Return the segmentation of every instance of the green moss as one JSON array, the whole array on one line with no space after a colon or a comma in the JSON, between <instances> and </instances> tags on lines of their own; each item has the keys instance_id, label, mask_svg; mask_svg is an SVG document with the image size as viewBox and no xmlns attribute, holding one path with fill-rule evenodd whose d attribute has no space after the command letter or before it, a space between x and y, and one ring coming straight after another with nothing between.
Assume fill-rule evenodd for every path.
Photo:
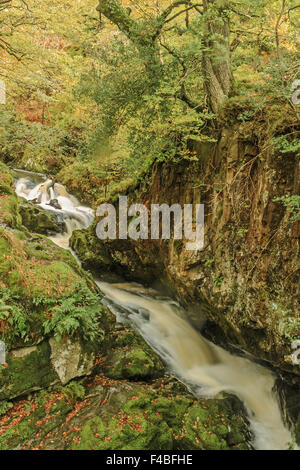
<instances>
[{"instance_id":1,"label":"green moss","mask_svg":"<svg viewBox=\"0 0 300 470\"><path fill-rule=\"evenodd\" d=\"M72 398L63 396L64 387L58 387L56 391L42 391L37 393L34 398L27 401L23 400L15 404L7 413L2 424L0 419L0 450L10 450L15 448L24 446L35 445L39 446L45 437L55 430L60 429L68 414L74 408L76 401Z\"/></svg>"},{"instance_id":2,"label":"green moss","mask_svg":"<svg viewBox=\"0 0 300 470\"><path fill-rule=\"evenodd\" d=\"M164 366L159 357L149 346L141 336L130 327L117 324L116 329L113 330L106 341L106 346L109 351L105 365L104 370L108 377L115 379L126 379L133 380L138 379L143 380L147 380L161 376L164 372Z\"/></svg>"},{"instance_id":3,"label":"green moss","mask_svg":"<svg viewBox=\"0 0 300 470\"><path fill-rule=\"evenodd\" d=\"M241 413L237 414L233 413L234 406L230 398L225 400L202 400L190 407L184 417L182 434L178 438L178 443L181 448L208 450L228 450L233 448L240 449L248 449L247 442L247 436L245 433L245 423L241 417Z\"/></svg>"},{"instance_id":4,"label":"green moss","mask_svg":"<svg viewBox=\"0 0 300 470\"><path fill-rule=\"evenodd\" d=\"M61 232L64 227L64 224L59 222L56 214L50 211L45 210L38 206L32 203L23 201L19 203L19 212L21 216L22 223L26 228L32 232L36 233L45 234L56 232Z\"/></svg>"},{"instance_id":5,"label":"green moss","mask_svg":"<svg viewBox=\"0 0 300 470\"><path fill-rule=\"evenodd\" d=\"M0 367L0 400L5 400L19 396L34 390L47 387L52 383L58 380L58 376L51 367L50 362L50 347L47 341L34 348L28 355L24 353L23 357L14 357L10 354L8 354L7 363L7 367Z\"/></svg>"},{"instance_id":6,"label":"green moss","mask_svg":"<svg viewBox=\"0 0 300 470\"><path fill-rule=\"evenodd\" d=\"M18 210L18 201L14 191L14 181L12 176L8 168L0 161L0 223L1 223L13 228L20 228L21 226L22 220Z\"/></svg>"},{"instance_id":7,"label":"green moss","mask_svg":"<svg viewBox=\"0 0 300 470\"><path fill-rule=\"evenodd\" d=\"M120 412L107 423L98 417L92 419L84 426L80 434L80 444L73 446L74 449L82 450L86 449L105 450L116 449L123 450L142 450L163 449L167 450L172 449L172 433L166 422L160 420L155 414L150 412L145 415L138 413L133 413L129 415L123 412Z\"/></svg>"}]
</instances>

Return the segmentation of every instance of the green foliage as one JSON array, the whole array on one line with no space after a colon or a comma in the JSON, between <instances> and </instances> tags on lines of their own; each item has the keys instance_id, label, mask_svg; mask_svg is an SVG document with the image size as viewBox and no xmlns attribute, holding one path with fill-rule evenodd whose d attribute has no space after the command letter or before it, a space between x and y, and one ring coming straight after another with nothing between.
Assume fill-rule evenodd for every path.
<instances>
[{"instance_id":1,"label":"green foliage","mask_svg":"<svg viewBox=\"0 0 300 470\"><path fill-rule=\"evenodd\" d=\"M290 220L293 221L299 221L300 219L300 196L298 195L286 195L273 199L274 202L282 202L284 206L285 206L290 213Z\"/></svg>"},{"instance_id":2,"label":"green foliage","mask_svg":"<svg viewBox=\"0 0 300 470\"><path fill-rule=\"evenodd\" d=\"M300 139L298 138L290 139L287 137L283 135L277 137L274 137L272 140L273 146L274 144L274 149L278 151L282 154L293 153L297 153L300 149Z\"/></svg>"},{"instance_id":3,"label":"green foliage","mask_svg":"<svg viewBox=\"0 0 300 470\"><path fill-rule=\"evenodd\" d=\"M1 339L6 342L7 346L11 344L15 338L20 338L26 342L29 338L29 334L30 330L28 322L28 317L25 310L20 303L20 298L12 293L5 285L1 284L0 287L0 329Z\"/></svg>"},{"instance_id":4,"label":"green foliage","mask_svg":"<svg viewBox=\"0 0 300 470\"><path fill-rule=\"evenodd\" d=\"M61 388L62 395L67 399L78 399L82 400L85 396L85 389L83 385L75 381L71 381L67 386Z\"/></svg>"},{"instance_id":5,"label":"green foliage","mask_svg":"<svg viewBox=\"0 0 300 470\"><path fill-rule=\"evenodd\" d=\"M280 330L286 338L292 342L293 341L299 339L300 335L300 321L298 318L294 318L290 316L287 316L281 320L280 323Z\"/></svg>"},{"instance_id":6,"label":"green foliage","mask_svg":"<svg viewBox=\"0 0 300 470\"><path fill-rule=\"evenodd\" d=\"M214 280L214 284L216 287L220 287L222 284L224 279L222 275L221 274L217 276Z\"/></svg>"},{"instance_id":7,"label":"green foliage","mask_svg":"<svg viewBox=\"0 0 300 470\"><path fill-rule=\"evenodd\" d=\"M5 415L7 411L13 407L13 403L6 401L1 401L0 404L0 416Z\"/></svg>"},{"instance_id":8,"label":"green foliage","mask_svg":"<svg viewBox=\"0 0 300 470\"><path fill-rule=\"evenodd\" d=\"M101 299L99 295L90 291L83 283L79 283L71 287L56 304L49 313L51 317L43 322L45 334L53 334L59 341L64 334L72 337L79 335L85 340L93 343L102 339L104 333L100 326L101 312Z\"/></svg>"}]
</instances>

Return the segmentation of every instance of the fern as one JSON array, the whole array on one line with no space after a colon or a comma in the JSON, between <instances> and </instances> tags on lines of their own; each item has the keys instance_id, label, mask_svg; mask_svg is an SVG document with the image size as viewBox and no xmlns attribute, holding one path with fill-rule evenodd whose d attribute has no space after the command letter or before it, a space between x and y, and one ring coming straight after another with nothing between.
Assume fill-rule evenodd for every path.
<instances>
[{"instance_id":1,"label":"fern","mask_svg":"<svg viewBox=\"0 0 300 470\"><path fill-rule=\"evenodd\" d=\"M28 319L24 308L16 304L17 299L6 286L0 285L0 325L1 337L9 346L15 338L21 338L24 342L28 341L30 328L29 329Z\"/></svg>"},{"instance_id":2,"label":"fern","mask_svg":"<svg viewBox=\"0 0 300 470\"><path fill-rule=\"evenodd\" d=\"M84 340L92 342L98 341L102 339L104 334L100 326L101 314L102 309L101 304L101 299L99 295L90 291L83 283L79 283L71 289L58 305L54 306L51 313L51 318L45 320L43 324L45 334L53 334L59 341L64 334L72 337L80 335Z\"/></svg>"}]
</instances>

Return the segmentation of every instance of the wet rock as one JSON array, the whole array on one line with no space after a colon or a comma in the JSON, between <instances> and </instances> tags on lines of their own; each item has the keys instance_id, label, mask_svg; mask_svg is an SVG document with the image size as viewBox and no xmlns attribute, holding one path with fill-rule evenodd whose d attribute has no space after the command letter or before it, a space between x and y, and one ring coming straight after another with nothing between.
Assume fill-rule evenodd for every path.
<instances>
[{"instance_id":1,"label":"wet rock","mask_svg":"<svg viewBox=\"0 0 300 470\"><path fill-rule=\"evenodd\" d=\"M281 378L278 378L275 385L275 390L279 398L280 406L281 404L282 415L287 426L292 430L296 444L300 447L300 379L295 378L290 375L286 375Z\"/></svg>"},{"instance_id":2,"label":"wet rock","mask_svg":"<svg viewBox=\"0 0 300 470\"><path fill-rule=\"evenodd\" d=\"M57 199L53 199L46 205L49 205L55 208L56 209L61 210L62 208Z\"/></svg>"}]
</instances>

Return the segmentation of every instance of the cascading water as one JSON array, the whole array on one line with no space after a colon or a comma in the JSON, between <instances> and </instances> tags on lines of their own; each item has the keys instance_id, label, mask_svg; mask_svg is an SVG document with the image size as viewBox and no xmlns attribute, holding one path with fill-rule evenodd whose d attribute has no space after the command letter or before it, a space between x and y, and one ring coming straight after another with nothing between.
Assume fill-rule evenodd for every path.
<instances>
[{"instance_id":1,"label":"cascading water","mask_svg":"<svg viewBox=\"0 0 300 470\"><path fill-rule=\"evenodd\" d=\"M290 431L284 426L278 402L272 391L275 379L269 370L247 359L233 355L206 340L190 325L181 309L172 300L158 298L153 291L132 283L119 285L105 283L95 280L105 297L103 301L116 316L119 322L129 321L164 360L172 373L185 383L198 397L213 397L224 391L236 394L244 403L247 409L254 438L253 446L257 449L287 449L292 439ZM64 187L50 179L42 179L23 171L21 177L15 180L17 194L29 201L33 201L46 210L54 211L65 224L65 232L48 238L64 249L69 249L69 240L73 230L86 228L93 222L94 214L91 209L80 205L76 198L68 194Z\"/></svg>"},{"instance_id":2,"label":"cascading water","mask_svg":"<svg viewBox=\"0 0 300 470\"><path fill-rule=\"evenodd\" d=\"M280 409L276 398L272 392L275 379L272 373L267 369L247 359L233 355L203 338L188 322L185 317L184 312L169 299L157 299L150 295L145 295L145 288L141 289L142 293L138 295L138 286L127 284L114 285L96 281L100 289L106 295L104 302L116 316L118 321L129 321L166 362L173 374L188 385L198 397L212 397L223 391L234 393L243 401L247 409L252 430L255 437L252 445L257 449L287 449L292 439L290 431L283 425Z\"/></svg>"},{"instance_id":3,"label":"cascading water","mask_svg":"<svg viewBox=\"0 0 300 470\"><path fill-rule=\"evenodd\" d=\"M79 204L78 200L67 192L64 186L55 182L51 179L47 179L37 184L33 181L30 173L21 171L22 177L15 180L15 186L17 195L35 203L44 209L55 212L59 220L64 223L65 232L48 237L62 248L68 249L69 245L69 240L74 230L78 229L87 228L92 222L94 218L94 213L92 209L83 206Z\"/></svg>"}]
</instances>

